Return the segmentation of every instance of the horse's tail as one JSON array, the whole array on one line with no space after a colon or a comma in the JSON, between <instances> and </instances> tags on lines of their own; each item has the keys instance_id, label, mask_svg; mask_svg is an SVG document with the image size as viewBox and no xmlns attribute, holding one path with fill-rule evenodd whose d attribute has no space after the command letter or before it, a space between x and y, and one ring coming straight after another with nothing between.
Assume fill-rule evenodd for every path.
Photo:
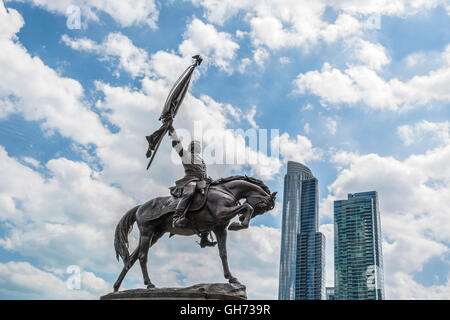
<instances>
[{"instance_id":1,"label":"horse's tail","mask_svg":"<svg viewBox=\"0 0 450 320\"><path fill-rule=\"evenodd\" d=\"M127 212L120 220L116 228L115 233L114 244L116 255L117 260L119 260L119 255L123 261L126 267L129 263L130 258L128 249L129 245L128 240L128 234L132 231L133 225L136 220L136 211L141 206L136 206Z\"/></svg>"}]
</instances>

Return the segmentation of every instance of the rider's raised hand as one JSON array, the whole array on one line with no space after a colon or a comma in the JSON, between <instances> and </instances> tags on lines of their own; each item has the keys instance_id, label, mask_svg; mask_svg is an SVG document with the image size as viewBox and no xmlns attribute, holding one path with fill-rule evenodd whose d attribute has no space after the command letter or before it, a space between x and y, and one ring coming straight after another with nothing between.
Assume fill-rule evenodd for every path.
<instances>
[{"instance_id":1,"label":"rider's raised hand","mask_svg":"<svg viewBox=\"0 0 450 320\"><path fill-rule=\"evenodd\" d=\"M171 124L169 127L169 135L171 135L172 136L175 131L175 130Z\"/></svg>"}]
</instances>

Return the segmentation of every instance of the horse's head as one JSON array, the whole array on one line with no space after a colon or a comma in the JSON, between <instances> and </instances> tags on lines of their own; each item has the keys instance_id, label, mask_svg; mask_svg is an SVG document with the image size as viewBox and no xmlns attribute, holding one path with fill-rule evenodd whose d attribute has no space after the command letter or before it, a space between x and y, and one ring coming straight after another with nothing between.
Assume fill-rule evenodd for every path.
<instances>
[{"instance_id":1,"label":"horse's head","mask_svg":"<svg viewBox=\"0 0 450 320\"><path fill-rule=\"evenodd\" d=\"M254 211L252 215L252 218L256 216L264 213L271 210L275 207L275 201L277 192L274 192L270 194L270 193L263 196L260 195L250 196L247 198L247 202L253 207Z\"/></svg>"},{"instance_id":2,"label":"horse's head","mask_svg":"<svg viewBox=\"0 0 450 320\"><path fill-rule=\"evenodd\" d=\"M251 218L271 210L275 207L276 192L271 193L267 185L261 180L252 177L244 176L233 176L219 180L220 183L224 184L225 190L234 194L237 200L245 199L245 202L253 208L253 212ZM243 215L239 219L242 221L249 216Z\"/></svg>"}]
</instances>

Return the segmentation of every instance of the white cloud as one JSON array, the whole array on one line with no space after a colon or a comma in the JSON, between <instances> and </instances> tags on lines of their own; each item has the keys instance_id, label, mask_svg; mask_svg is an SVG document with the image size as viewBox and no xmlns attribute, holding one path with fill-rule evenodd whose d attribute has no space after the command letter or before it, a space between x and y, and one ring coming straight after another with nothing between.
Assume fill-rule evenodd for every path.
<instances>
[{"instance_id":1,"label":"white cloud","mask_svg":"<svg viewBox=\"0 0 450 320\"><path fill-rule=\"evenodd\" d=\"M239 47L237 43L233 41L232 36L225 32L219 32L213 25L204 23L195 17L192 22L187 27L187 29L183 36L185 40L179 45L179 52L184 56L190 57L197 54L201 54L207 62L209 62L228 72L232 71L230 63L234 58Z\"/></svg>"},{"instance_id":2,"label":"white cloud","mask_svg":"<svg viewBox=\"0 0 450 320\"><path fill-rule=\"evenodd\" d=\"M135 90L125 87L115 87L102 82L96 81L96 89L103 94L103 98L96 101L96 106L108 121L120 130L106 142L97 144L96 155L102 164L102 170L99 177L106 183L119 185L125 193L140 201L147 200L150 193L154 195L166 195L169 184L176 180L176 175L183 174L178 170L168 170L175 165L169 161L162 161L157 159L170 159L170 153L171 149L169 143L163 143L151 170L152 174L148 175L144 170L147 164L147 159L145 158L146 144L145 136L149 134L160 125L158 119L167 94L170 89L166 81L159 79L152 80L145 77L142 81L142 90Z\"/></svg>"},{"instance_id":3,"label":"white cloud","mask_svg":"<svg viewBox=\"0 0 450 320\"><path fill-rule=\"evenodd\" d=\"M118 58L118 66L122 69L130 73L134 77L141 76L149 74L149 65L148 56L146 51L133 45L130 39L119 32L117 33L110 33L101 44L99 44L87 38L71 39L68 35L63 35L61 39L66 45L70 46L73 50L92 52L101 55L102 59L112 60L114 56Z\"/></svg>"},{"instance_id":4,"label":"white cloud","mask_svg":"<svg viewBox=\"0 0 450 320\"><path fill-rule=\"evenodd\" d=\"M253 55L253 60L259 68L264 68L264 64L266 60L270 57L270 54L268 50L262 47L260 47L252 51ZM243 58L238 68L238 69L240 73L245 73L250 65L252 64L252 60L249 58ZM285 61L286 57L284 57L285 59L280 58L280 62L281 64L283 60L283 63L287 63L287 61Z\"/></svg>"},{"instance_id":5,"label":"white cloud","mask_svg":"<svg viewBox=\"0 0 450 320\"><path fill-rule=\"evenodd\" d=\"M165 79L170 82L166 85L171 85L179 78L180 74L180 70L185 70L188 65L192 63L191 56L180 56L172 52L158 51L151 55L150 66L152 72L156 74L158 78ZM197 71L194 71L193 79L195 80L196 74ZM204 66L202 63L202 67Z\"/></svg>"},{"instance_id":6,"label":"white cloud","mask_svg":"<svg viewBox=\"0 0 450 320\"><path fill-rule=\"evenodd\" d=\"M302 107L301 110L304 111L313 110L314 108L314 106L312 104L308 103Z\"/></svg>"},{"instance_id":7,"label":"white cloud","mask_svg":"<svg viewBox=\"0 0 450 320\"><path fill-rule=\"evenodd\" d=\"M74 264L95 269L99 264L111 268L111 263L104 265L109 256L113 255L110 235L108 234L122 213L129 209L135 203L132 199L122 194L120 190L101 182L98 177L98 172L92 171L85 163L71 161L63 158L50 160L45 166L50 176L45 178L35 171L23 165L15 159L8 156L4 148L0 147L1 176L5 178L0 181L0 220L13 223L0 241L0 247L22 253L24 256L33 257L40 261L50 263L59 267Z\"/></svg>"},{"instance_id":8,"label":"white cloud","mask_svg":"<svg viewBox=\"0 0 450 320\"><path fill-rule=\"evenodd\" d=\"M450 94L446 87L450 80L450 66L447 62L438 69L422 76L417 75L406 81L393 78L386 82L374 69L380 67L386 60L377 58L369 62L369 66L360 65L350 66L343 71L333 67L328 63L324 63L321 71L314 70L298 75L294 82L295 88L294 92L301 94L312 94L321 97L323 104L332 106L344 103L351 105L363 104L374 109L385 109L397 111L405 111L415 107L427 105L434 102L450 102ZM441 54L446 56L448 48Z\"/></svg>"},{"instance_id":9,"label":"white cloud","mask_svg":"<svg viewBox=\"0 0 450 320\"><path fill-rule=\"evenodd\" d=\"M344 101L348 103L354 103L359 100L359 93L353 84L353 80L339 70L331 67L329 63L324 63L321 71L310 71L304 74L299 74L295 82L296 88L295 92L301 94L309 92L313 94L318 95L327 102L332 103L336 103Z\"/></svg>"},{"instance_id":10,"label":"white cloud","mask_svg":"<svg viewBox=\"0 0 450 320\"><path fill-rule=\"evenodd\" d=\"M259 127L256 123L254 119L254 118L256 114L256 106L252 106L252 107L245 116L245 117L252 127L256 129Z\"/></svg>"},{"instance_id":11,"label":"white cloud","mask_svg":"<svg viewBox=\"0 0 450 320\"><path fill-rule=\"evenodd\" d=\"M33 158L29 157L23 157L23 161L27 163L36 168L39 168L40 166L40 165L39 161Z\"/></svg>"},{"instance_id":12,"label":"white cloud","mask_svg":"<svg viewBox=\"0 0 450 320\"><path fill-rule=\"evenodd\" d=\"M357 0L329 0L328 3L337 9L340 9L348 13L368 15L373 14L377 14L401 16L419 13L424 10L428 10L436 7L441 4L445 4L445 0L418 0L414 1L404 0L370 0L362 2Z\"/></svg>"},{"instance_id":13,"label":"white cloud","mask_svg":"<svg viewBox=\"0 0 450 320\"><path fill-rule=\"evenodd\" d=\"M258 65L262 66L264 62L270 55L269 52L265 49L263 48L259 48L253 51L253 56L254 60Z\"/></svg>"},{"instance_id":14,"label":"white cloud","mask_svg":"<svg viewBox=\"0 0 450 320\"><path fill-rule=\"evenodd\" d=\"M206 12L205 11L204 16L211 22L219 25L223 25L225 21L231 18L241 10L247 10L254 2L253 0L235 1L206 0L191 0L192 3L197 6L202 6Z\"/></svg>"},{"instance_id":15,"label":"white cloud","mask_svg":"<svg viewBox=\"0 0 450 320\"><path fill-rule=\"evenodd\" d=\"M236 30L236 34L235 32L236 38L241 39L246 38L244 37L248 36L248 32L239 30Z\"/></svg>"},{"instance_id":16,"label":"white cloud","mask_svg":"<svg viewBox=\"0 0 450 320\"><path fill-rule=\"evenodd\" d=\"M420 142L426 138L429 138L429 140L435 141L440 144L450 144L450 121L438 122L430 122L422 119L422 121L413 125L402 125L397 128L397 132L404 144L404 145L408 146L414 143Z\"/></svg>"},{"instance_id":17,"label":"white cloud","mask_svg":"<svg viewBox=\"0 0 450 320\"><path fill-rule=\"evenodd\" d=\"M279 63L283 65L286 64L291 63L291 59L288 57L280 57L279 62L281 62Z\"/></svg>"},{"instance_id":18,"label":"white cloud","mask_svg":"<svg viewBox=\"0 0 450 320\"><path fill-rule=\"evenodd\" d=\"M0 80L0 101L7 101L10 106L7 110L22 113L25 119L29 121L41 121L41 127L50 132L56 129L65 137L69 137L80 143L92 143L108 137L109 131L103 127L98 117L83 100L84 96L82 86L75 80L58 75L54 70L45 65L39 57L32 57L22 45L16 41L16 34L24 24L23 20L16 10L12 9L6 10L2 2L0 2L0 51L0 68L2 76ZM8 112L1 112L2 117L8 116Z\"/></svg>"},{"instance_id":19,"label":"white cloud","mask_svg":"<svg viewBox=\"0 0 450 320\"><path fill-rule=\"evenodd\" d=\"M330 24L322 29L320 34L323 39L328 43L332 43L341 38L345 38L349 36L354 36L362 34L361 30L363 26L361 22L356 18L350 15L345 13L341 13L337 18L334 24Z\"/></svg>"},{"instance_id":20,"label":"white cloud","mask_svg":"<svg viewBox=\"0 0 450 320\"><path fill-rule=\"evenodd\" d=\"M129 198L124 197L116 188L101 183L98 179L98 173L89 168L85 162L75 162L62 158L49 160L45 166L50 176L45 178L35 171L23 165L15 159L8 156L4 148L0 145L0 161L2 165L1 171L3 178L0 187L1 194L22 203L14 210L23 210L27 212L28 219L32 221L50 221L56 223L64 223L72 221L94 222L101 225L105 225L115 221L115 217L111 214L111 210L132 204ZM100 199L108 200L108 205L101 203ZM33 185L35 188L28 188L27 185ZM59 215L55 210L65 214Z\"/></svg>"},{"instance_id":21,"label":"white cloud","mask_svg":"<svg viewBox=\"0 0 450 320\"><path fill-rule=\"evenodd\" d=\"M253 16L249 21L251 28L251 35L253 42L256 46L264 45L271 49L280 49L286 47L303 47L307 49L322 39L327 42L333 42L338 38L358 33L360 28L358 20L345 14L338 17L334 24L329 24L323 21L321 17L325 9L325 4L320 2L294 1L268 2L259 2L255 6Z\"/></svg>"},{"instance_id":22,"label":"white cloud","mask_svg":"<svg viewBox=\"0 0 450 320\"><path fill-rule=\"evenodd\" d=\"M259 48L264 46L270 49L277 49L293 47L300 47L308 49L320 40L327 42L333 42L340 38L361 33L362 24L355 18L345 12L339 15L334 23L328 23L321 19L327 5L326 1L283 0L273 1L246 0L242 1L190 0L196 5L202 6L205 11L205 15L209 22L221 25L226 21L240 12L244 12L245 20L250 26L249 36L255 47Z\"/></svg>"},{"instance_id":23,"label":"white cloud","mask_svg":"<svg viewBox=\"0 0 450 320\"><path fill-rule=\"evenodd\" d=\"M443 67L450 65L450 46L447 45L442 51L431 50L429 51L423 51L423 50L410 53L401 61L405 66L405 71L413 73L416 75L427 75L430 71L437 70Z\"/></svg>"},{"instance_id":24,"label":"white cloud","mask_svg":"<svg viewBox=\"0 0 450 320\"><path fill-rule=\"evenodd\" d=\"M322 158L323 152L322 150L313 146L310 140L306 137L301 135L297 135L295 139L291 139L288 133L284 133L272 141L273 144L279 146L280 154L283 158L286 161L290 160L305 163L312 160L319 160Z\"/></svg>"},{"instance_id":25,"label":"white cloud","mask_svg":"<svg viewBox=\"0 0 450 320\"><path fill-rule=\"evenodd\" d=\"M392 275L391 279L390 290L390 295L398 299L407 300L436 300L447 299L450 295L450 275L446 277L448 279L445 284L441 285L424 286L415 282L412 276L404 273L397 273Z\"/></svg>"},{"instance_id":26,"label":"white cloud","mask_svg":"<svg viewBox=\"0 0 450 320\"><path fill-rule=\"evenodd\" d=\"M274 209L269 212L271 215L275 217L280 215L282 212L282 206L283 206L281 201L277 201L276 200Z\"/></svg>"},{"instance_id":27,"label":"white cloud","mask_svg":"<svg viewBox=\"0 0 450 320\"><path fill-rule=\"evenodd\" d=\"M337 130L337 121L329 117L327 117L326 120L326 126L329 131L331 135L335 135Z\"/></svg>"},{"instance_id":28,"label":"white cloud","mask_svg":"<svg viewBox=\"0 0 450 320\"><path fill-rule=\"evenodd\" d=\"M390 60L387 55L384 47L380 44L367 41L360 39L355 39L353 44L354 48L354 54L356 59L361 63L369 67L374 70L379 70L385 65L389 64Z\"/></svg>"},{"instance_id":29,"label":"white cloud","mask_svg":"<svg viewBox=\"0 0 450 320\"><path fill-rule=\"evenodd\" d=\"M61 39L64 43L70 47L75 50L81 51L85 51L90 52L90 51L97 52L102 52L103 46L90 39L86 38L71 39L68 35L64 34L61 38Z\"/></svg>"},{"instance_id":30,"label":"white cloud","mask_svg":"<svg viewBox=\"0 0 450 320\"><path fill-rule=\"evenodd\" d=\"M414 67L421 63L422 61L426 60L426 54L423 52L416 52L407 56L405 59L406 62L409 67Z\"/></svg>"},{"instance_id":31,"label":"white cloud","mask_svg":"<svg viewBox=\"0 0 450 320\"><path fill-rule=\"evenodd\" d=\"M248 58L243 58L241 61L240 66L239 64L238 70L240 73L244 73L248 67L251 63L251 60Z\"/></svg>"},{"instance_id":32,"label":"white cloud","mask_svg":"<svg viewBox=\"0 0 450 320\"><path fill-rule=\"evenodd\" d=\"M82 272L80 275L80 289L72 290L67 287L66 279L62 279L55 274L37 268L27 262L10 262L6 263L0 263L0 293L5 297L14 297L20 299L89 299L98 300L100 295L107 293L109 285L102 279L96 276L91 272Z\"/></svg>"},{"instance_id":33,"label":"white cloud","mask_svg":"<svg viewBox=\"0 0 450 320\"><path fill-rule=\"evenodd\" d=\"M87 38L71 39L68 35L63 35L61 39L65 44L75 50L95 53L100 56L102 60L108 60L114 63L117 57L118 67L130 73L133 77L142 76L149 76L156 75L160 77L166 77L172 82L176 80L179 76L179 70L183 70L192 61L191 57L197 54L201 54L205 61L204 64L212 63L230 74L233 70L230 64L236 55L239 45L233 41L232 36L225 32L219 32L213 25L204 23L200 20L195 18L187 25L187 29L183 35L184 41L179 45L178 50L181 56L163 51L159 51L153 54L149 60L147 52L144 49L136 47L128 37L118 32L109 34L100 44Z\"/></svg>"},{"instance_id":34,"label":"white cloud","mask_svg":"<svg viewBox=\"0 0 450 320\"><path fill-rule=\"evenodd\" d=\"M254 48L254 61L261 66L263 60L258 53L267 52L262 57L269 56L273 51L291 48L300 48L307 52L323 43L328 44L341 41L353 43L350 55L362 68L349 68L343 73L339 70L330 75L314 71L308 73L308 80L323 83L318 89L309 83L298 83L300 92L309 92L322 97L324 104L343 103L354 104L363 102L377 109L395 109L405 106L406 108L442 100L448 101L448 91L443 88L448 81L448 70L441 70L421 78L416 77L405 83L395 78L388 82L381 78L374 70L380 70L391 61L382 45L364 40L365 36L373 30L382 28L382 15L387 15L403 17L421 13L426 10L430 10L442 5L447 8L446 0L419 0L415 1L399 0L372 0L363 2L355 0L323 0L319 1L289 0L244 0L240 1L220 0L191 0L192 4L204 8L204 16L210 23L221 25L232 18L243 16L242 22L248 24L250 30L244 33L249 38ZM332 23L324 19L327 8L339 14ZM243 60L238 70L244 73L250 61ZM237 38L242 39L244 32L238 31ZM425 92L421 93L419 89L425 83ZM373 27L373 21L381 23ZM433 87L438 87L437 92L433 92ZM335 86L329 94L329 88Z\"/></svg>"},{"instance_id":35,"label":"white cloud","mask_svg":"<svg viewBox=\"0 0 450 320\"><path fill-rule=\"evenodd\" d=\"M338 151L332 155L331 159L330 159L332 163L334 163L347 166L358 159L360 156L359 154L351 152L342 151Z\"/></svg>"},{"instance_id":36,"label":"white cloud","mask_svg":"<svg viewBox=\"0 0 450 320\"><path fill-rule=\"evenodd\" d=\"M311 130L309 123L306 123L304 126L304 131L307 135L308 134L312 131Z\"/></svg>"},{"instance_id":37,"label":"white cloud","mask_svg":"<svg viewBox=\"0 0 450 320\"><path fill-rule=\"evenodd\" d=\"M76 6L81 9L81 21L99 21L100 19L97 14L99 12L107 13L112 18L123 27L127 27L135 25L140 25L144 24L153 29L157 29L157 23L159 11L154 0L111 0L107 1L87 0L80 1L76 0L20 0L25 1L49 11L64 15L69 15L68 8L71 6Z\"/></svg>"}]
</instances>

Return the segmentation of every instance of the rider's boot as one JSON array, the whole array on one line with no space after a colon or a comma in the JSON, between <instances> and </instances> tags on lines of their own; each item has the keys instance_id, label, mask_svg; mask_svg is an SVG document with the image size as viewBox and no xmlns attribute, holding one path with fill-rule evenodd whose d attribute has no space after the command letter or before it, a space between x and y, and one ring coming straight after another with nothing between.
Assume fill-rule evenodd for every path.
<instances>
[{"instance_id":1,"label":"rider's boot","mask_svg":"<svg viewBox=\"0 0 450 320\"><path fill-rule=\"evenodd\" d=\"M187 206L189 202L189 201L188 197L184 198L184 196L178 204L175 212L173 217L173 221L172 224L174 228L184 228L188 226L190 221L186 218L185 214Z\"/></svg>"},{"instance_id":2,"label":"rider's boot","mask_svg":"<svg viewBox=\"0 0 450 320\"><path fill-rule=\"evenodd\" d=\"M181 199L177 205L173 220L173 227L176 228L184 228L188 226L189 225L189 221L185 215L195 191L195 182L192 183L187 185L183 188L183 193Z\"/></svg>"},{"instance_id":3,"label":"rider's boot","mask_svg":"<svg viewBox=\"0 0 450 320\"><path fill-rule=\"evenodd\" d=\"M179 211L177 207L177 210L174 215L173 222L173 227L176 228L184 228L188 226L189 222L189 220L185 217L184 212L184 210L180 211Z\"/></svg>"},{"instance_id":4,"label":"rider's boot","mask_svg":"<svg viewBox=\"0 0 450 320\"><path fill-rule=\"evenodd\" d=\"M208 247L214 247L217 243L218 242L214 241L213 242L208 239L208 233L206 232L204 233L202 233L201 236L200 244L201 248Z\"/></svg>"}]
</instances>

